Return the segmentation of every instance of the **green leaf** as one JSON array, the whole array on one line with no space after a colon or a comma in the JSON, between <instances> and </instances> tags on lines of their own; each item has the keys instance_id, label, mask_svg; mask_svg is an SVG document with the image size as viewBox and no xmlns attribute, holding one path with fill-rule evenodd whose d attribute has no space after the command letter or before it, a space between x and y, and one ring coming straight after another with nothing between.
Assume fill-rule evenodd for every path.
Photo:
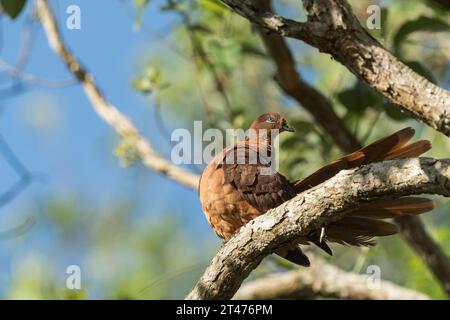
<instances>
[{"instance_id":1,"label":"green leaf","mask_svg":"<svg viewBox=\"0 0 450 320\"><path fill-rule=\"evenodd\" d=\"M399 122L404 121L410 119L410 116L397 105L394 104L390 102L386 102L382 107L382 108L391 119Z\"/></svg>"},{"instance_id":2,"label":"green leaf","mask_svg":"<svg viewBox=\"0 0 450 320\"><path fill-rule=\"evenodd\" d=\"M290 125L295 129L296 135L296 136L301 135L299 136L304 136L310 133L315 131L315 127L313 123L305 121L299 120L292 120L294 121L289 121L289 125Z\"/></svg>"},{"instance_id":3,"label":"green leaf","mask_svg":"<svg viewBox=\"0 0 450 320\"><path fill-rule=\"evenodd\" d=\"M298 137L292 136L287 138L282 141L281 145L283 149L297 149L297 145L302 144L303 141Z\"/></svg>"},{"instance_id":4,"label":"green leaf","mask_svg":"<svg viewBox=\"0 0 450 320\"><path fill-rule=\"evenodd\" d=\"M233 71L240 61L242 48L239 43L232 39L218 39L214 38L207 42L207 46L206 50L208 53L214 65L221 69L225 74L229 74Z\"/></svg>"},{"instance_id":5,"label":"green leaf","mask_svg":"<svg viewBox=\"0 0 450 320\"><path fill-rule=\"evenodd\" d=\"M290 171L291 171L297 167L297 166L307 164L308 162L306 158L301 156L295 156L291 159L289 159L289 161L287 164L287 170Z\"/></svg>"},{"instance_id":6,"label":"green leaf","mask_svg":"<svg viewBox=\"0 0 450 320\"><path fill-rule=\"evenodd\" d=\"M384 7L381 10L381 32L381 36L384 40L386 37L386 33L388 29L389 29L387 25L388 21L389 13L388 8Z\"/></svg>"},{"instance_id":7,"label":"green leaf","mask_svg":"<svg viewBox=\"0 0 450 320\"><path fill-rule=\"evenodd\" d=\"M352 88L342 91L337 95L337 99L347 108L350 113L359 115L364 113L368 107L376 107L381 104L382 98L379 94L375 92L369 87L367 85L360 82L357 82Z\"/></svg>"},{"instance_id":8,"label":"green leaf","mask_svg":"<svg viewBox=\"0 0 450 320\"><path fill-rule=\"evenodd\" d=\"M202 8L211 12L219 16L223 16L227 10L225 6L221 3L216 0L197 0L197 1Z\"/></svg>"},{"instance_id":9,"label":"green leaf","mask_svg":"<svg viewBox=\"0 0 450 320\"><path fill-rule=\"evenodd\" d=\"M181 13L187 13L189 10L186 4L187 3L182 3L176 2L172 0L170 0L159 8L163 11L171 11Z\"/></svg>"},{"instance_id":10,"label":"green leaf","mask_svg":"<svg viewBox=\"0 0 450 320\"><path fill-rule=\"evenodd\" d=\"M0 0L1 10L2 11L6 13L11 19L15 19L21 12L26 4L26 0Z\"/></svg>"},{"instance_id":11,"label":"green leaf","mask_svg":"<svg viewBox=\"0 0 450 320\"><path fill-rule=\"evenodd\" d=\"M395 35L393 40L394 46L394 52L399 56L401 56L401 48L402 44L407 37L412 33L419 31L445 32L450 32L450 25L440 19L427 17L425 16L421 16L414 20L408 21L401 26L397 31Z\"/></svg>"},{"instance_id":12,"label":"green leaf","mask_svg":"<svg viewBox=\"0 0 450 320\"><path fill-rule=\"evenodd\" d=\"M370 107L381 111L382 112L386 112L387 116L396 121L403 121L409 118L409 115L401 110L400 107L392 103L380 94L376 92L367 85L361 82L357 82L352 88L343 91L338 94L337 98L348 110L349 116L360 116ZM416 63L412 63L412 67L416 67Z\"/></svg>"},{"instance_id":13,"label":"green leaf","mask_svg":"<svg viewBox=\"0 0 450 320\"><path fill-rule=\"evenodd\" d=\"M114 153L119 160L121 165L124 167L128 167L132 165L136 162L138 158L138 154L136 146L136 138L134 137L127 137L123 138L118 142L116 147Z\"/></svg>"},{"instance_id":14,"label":"green leaf","mask_svg":"<svg viewBox=\"0 0 450 320\"><path fill-rule=\"evenodd\" d=\"M135 78L132 82L133 87L138 91L142 93L149 94L155 91L160 91L168 87L170 84L163 82L160 70L157 69L151 66L148 66L139 77Z\"/></svg>"},{"instance_id":15,"label":"green leaf","mask_svg":"<svg viewBox=\"0 0 450 320\"><path fill-rule=\"evenodd\" d=\"M199 23L196 23L189 25L189 29L192 31L207 34L211 34L212 32L212 31L207 25Z\"/></svg>"},{"instance_id":16,"label":"green leaf","mask_svg":"<svg viewBox=\"0 0 450 320\"><path fill-rule=\"evenodd\" d=\"M242 46L242 51L244 54L251 55L264 58L267 58L267 54L262 50L258 47L250 43L243 43Z\"/></svg>"}]
</instances>

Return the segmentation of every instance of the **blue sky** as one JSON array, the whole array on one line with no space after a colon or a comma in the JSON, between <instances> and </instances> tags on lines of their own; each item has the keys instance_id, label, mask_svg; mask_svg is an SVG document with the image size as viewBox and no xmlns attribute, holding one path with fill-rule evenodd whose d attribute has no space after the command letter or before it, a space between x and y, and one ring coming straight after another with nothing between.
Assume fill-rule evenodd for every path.
<instances>
[{"instance_id":1,"label":"blue sky","mask_svg":"<svg viewBox=\"0 0 450 320\"><path fill-rule=\"evenodd\" d=\"M44 175L44 181L32 183L30 187L11 203L0 209L0 232L24 221L29 214L36 217L39 224L39 214L30 211L30 205L40 199L66 197L81 201L87 201L97 208L107 207L111 201L131 198L140 214L155 215L170 211L182 220L192 234L202 234L211 242L215 241L203 217L196 193L148 170L132 168L122 168L113 153L117 136L94 112L79 85L60 88L49 88L44 85L26 86L27 90L19 96L12 99L0 99L0 106L5 109L0 119L0 133L29 170ZM132 7L123 1L95 0L61 1L54 7L60 24L68 17L64 10L74 3L81 7L81 30L70 30L61 28L65 41L74 53L95 76L96 80L107 98L134 122L144 134L148 136L156 148L166 155L170 154L167 137L162 137L155 128L155 120L148 101L133 90L130 84L138 69L142 56L160 48L158 43L151 39L143 32L134 32ZM71 76L49 47L42 31L38 25L33 36L31 58L24 71L46 79L66 79ZM20 38L26 16L29 12L29 7L13 22L3 17L0 24L2 39L1 59L13 65L20 50ZM144 19L153 31L162 32L164 27L174 21L175 17L159 13L156 7L147 11ZM4 160L0 158L0 191L4 190L16 180L17 176ZM6 270L14 248L5 241L0 246L0 270ZM5 281L8 273L0 272L0 288ZM35 235L38 242L47 236L39 233ZM175 194L177 201L172 200Z\"/></svg>"}]
</instances>

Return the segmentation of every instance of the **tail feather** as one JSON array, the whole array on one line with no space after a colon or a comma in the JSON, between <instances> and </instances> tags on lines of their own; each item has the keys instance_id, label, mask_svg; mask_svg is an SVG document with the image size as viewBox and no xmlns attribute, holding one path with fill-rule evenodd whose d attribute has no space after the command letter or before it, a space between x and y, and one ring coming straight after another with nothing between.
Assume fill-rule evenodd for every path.
<instances>
[{"instance_id":1,"label":"tail feather","mask_svg":"<svg viewBox=\"0 0 450 320\"><path fill-rule=\"evenodd\" d=\"M396 225L382 220L379 220L362 217L344 217L331 225L331 228L337 228L353 230L354 231L361 235L372 236L386 236L395 234L398 230Z\"/></svg>"},{"instance_id":2,"label":"tail feather","mask_svg":"<svg viewBox=\"0 0 450 320\"><path fill-rule=\"evenodd\" d=\"M363 246L370 247L375 245L377 243L373 240L373 236L362 235L357 232L356 231L342 228L332 228L330 227L327 231L326 237L329 241L343 245L359 246Z\"/></svg>"},{"instance_id":3,"label":"tail feather","mask_svg":"<svg viewBox=\"0 0 450 320\"><path fill-rule=\"evenodd\" d=\"M364 218L350 217L346 217L331 225L326 228L326 239L332 242L346 245L359 246L373 246L377 243L372 238L379 236L386 236L394 234L397 232L397 227L393 224L383 221Z\"/></svg>"},{"instance_id":4,"label":"tail feather","mask_svg":"<svg viewBox=\"0 0 450 320\"><path fill-rule=\"evenodd\" d=\"M432 200L419 197L402 197L404 198L392 199L385 199L363 205L349 213L348 216L366 217L374 219L382 219L391 218L408 215L418 215L433 210L435 206Z\"/></svg>"},{"instance_id":5,"label":"tail feather","mask_svg":"<svg viewBox=\"0 0 450 320\"><path fill-rule=\"evenodd\" d=\"M361 149L339 159L323 167L304 179L298 180L293 183L295 191L299 193L315 186L327 180L335 175L341 170L354 168L360 166L374 162L386 160L417 156L427 151L431 148L430 142L425 140L419 141L406 146L407 142L411 139L415 132L413 128L408 127L386 137L378 140Z\"/></svg>"},{"instance_id":6,"label":"tail feather","mask_svg":"<svg viewBox=\"0 0 450 320\"><path fill-rule=\"evenodd\" d=\"M395 149L385 155L384 155L382 160L389 160L410 157L417 157L431 149L431 145L430 141L426 140L421 140L416 142L415 142L404 147L397 149Z\"/></svg>"},{"instance_id":7,"label":"tail feather","mask_svg":"<svg viewBox=\"0 0 450 320\"><path fill-rule=\"evenodd\" d=\"M408 143L409 140L411 139L415 132L414 128L407 127L388 136L380 139L376 141L361 149L360 148L360 152L364 153L364 160L362 164L367 164L373 162L384 160L385 155L392 150L397 150L401 148Z\"/></svg>"}]
</instances>

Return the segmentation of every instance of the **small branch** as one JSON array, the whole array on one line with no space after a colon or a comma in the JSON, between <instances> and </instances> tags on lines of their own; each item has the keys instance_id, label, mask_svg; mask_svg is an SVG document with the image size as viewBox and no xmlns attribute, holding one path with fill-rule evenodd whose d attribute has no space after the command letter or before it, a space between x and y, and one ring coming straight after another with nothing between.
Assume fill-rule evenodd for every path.
<instances>
[{"instance_id":1,"label":"small branch","mask_svg":"<svg viewBox=\"0 0 450 320\"><path fill-rule=\"evenodd\" d=\"M329 53L358 77L418 120L450 137L450 92L435 85L413 71L401 62L388 51L376 40L368 34L355 17L348 3L344 0L304 0L303 4L308 13L308 19L306 23L302 23L287 19L271 13L260 10L251 2L254 0L220 0L237 13L263 28L271 32L284 36L299 39L317 48L322 52Z\"/></svg>"},{"instance_id":2,"label":"small branch","mask_svg":"<svg viewBox=\"0 0 450 320\"><path fill-rule=\"evenodd\" d=\"M429 158L409 158L375 163L355 169L342 171L337 175L318 186L302 193L272 210L246 224L239 232L222 247L213 259L201 278L186 299L229 299L235 294L242 282L259 264L264 257L283 244L290 242L340 218L363 202L371 201L383 198L388 198L427 193L450 196L450 160L437 160Z\"/></svg>"},{"instance_id":3,"label":"small branch","mask_svg":"<svg viewBox=\"0 0 450 320\"><path fill-rule=\"evenodd\" d=\"M54 16L50 9L46 0L36 0L37 12L46 34L50 46L65 64L70 71L80 82L96 113L121 136L135 142L135 147L138 154L144 164L151 169L164 175L178 182L183 185L193 188L197 188L199 177L171 163L156 152L129 119L125 116L104 97L93 78L83 67L72 53L67 48L63 41Z\"/></svg>"},{"instance_id":4,"label":"small branch","mask_svg":"<svg viewBox=\"0 0 450 320\"><path fill-rule=\"evenodd\" d=\"M272 274L252 281L243 285L232 299L247 300L297 299L310 299L318 297L359 300L427 300L431 298L419 292L404 288L388 281L380 280L379 287L370 287L368 284L368 275L361 275L345 271L328 263L324 259L314 256L310 256L311 263L311 267L307 268L302 268L279 274Z\"/></svg>"}]
</instances>

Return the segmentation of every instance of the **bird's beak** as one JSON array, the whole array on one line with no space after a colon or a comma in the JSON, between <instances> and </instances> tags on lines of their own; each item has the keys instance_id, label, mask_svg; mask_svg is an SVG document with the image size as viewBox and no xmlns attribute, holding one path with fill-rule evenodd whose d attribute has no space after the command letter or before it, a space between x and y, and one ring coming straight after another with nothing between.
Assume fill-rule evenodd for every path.
<instances>
[{"instance_id":1,"label":"bird's beak","mask_svg":"<svg viewBox=\"0 0 450 320\"><path fill-rule=\"evenodd\" d=\"M294 128L290 127L286 122L286 124L282 126L282 131L293 132L295 131Z\"/></svg>"}]
</instances>

